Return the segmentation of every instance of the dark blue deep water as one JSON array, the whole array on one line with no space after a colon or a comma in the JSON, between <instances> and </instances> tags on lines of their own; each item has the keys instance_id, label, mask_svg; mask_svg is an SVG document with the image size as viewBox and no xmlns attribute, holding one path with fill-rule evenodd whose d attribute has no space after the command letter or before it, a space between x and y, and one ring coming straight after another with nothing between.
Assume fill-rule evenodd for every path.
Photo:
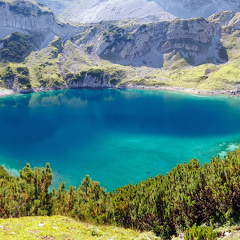
<instances>
[{"instance_id":1,"label":"dark blue deep water","mask_svg":"<svg viewBox=\"0 0 240 240\"><path fill-rule=\"evenodd\" d=\"M112 89L96 90L80 89L82 90L67 90L9 96L0 98L0 164L4 165L9 171L14 172L19 170L27 163L39 167L44 166L46 162L50 162L54 173L54 185L56 186L64 180L69 185L79 185L83 177L87 174L91 176L93 180L100 181L101 185L109 190L122 186L131 182L136 183L147 178L161 173L165 174L179 163L186 162L195 157L202 162L208 162L212 156L219 154L223 156L228 150L234 150L240 142L240 98L220 97L213 96L209 97L204 97L175 93L152 91L130 90L116 90Z\"/></svg>"}]
</instances>

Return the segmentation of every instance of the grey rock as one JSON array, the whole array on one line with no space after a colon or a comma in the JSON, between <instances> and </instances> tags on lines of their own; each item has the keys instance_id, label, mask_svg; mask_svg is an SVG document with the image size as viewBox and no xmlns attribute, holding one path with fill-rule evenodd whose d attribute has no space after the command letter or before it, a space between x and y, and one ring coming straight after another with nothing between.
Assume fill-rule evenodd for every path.
<instances>
[{"instance_id":1,"label":"grey rock","mask_svg":"<svg viewBox=\"0 0 240 240\"><path fill-rule=\"evenodd\" d=\"M5 35L10 33L10 31L27 32L40 32L44 34L47 33L52 33L57 36L61 37L66 38L70 36L83 31L83 28L79 28L62 22L58 19L54 15L51 10L44 6L39 4L33 0L18 0L10 2L11 1L6 1L2 0L0 3L0 27L1 29L5 28ZM4 37L2 31L1 33L1 37Z\"/></svg>"}]
</instances>

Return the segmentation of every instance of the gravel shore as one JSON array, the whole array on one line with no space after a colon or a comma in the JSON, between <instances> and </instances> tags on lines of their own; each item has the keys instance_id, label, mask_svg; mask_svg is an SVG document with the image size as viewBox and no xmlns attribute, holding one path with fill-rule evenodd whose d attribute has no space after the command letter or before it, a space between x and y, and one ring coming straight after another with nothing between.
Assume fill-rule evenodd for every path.
<instances>
[{"instance_id":1,"label":"gravel shore","mask_svg":"<svg viewBox=\"0 0 240 240\"><path fill-rule=\"evenodd\" d=\"M237 91L231 90L200 90L188 88L178 87L154 86L134 85L123 85L125 86L114 87L117 89L131 89L148 90L165 91L180 92L188 94L201 95L208 95L206 96L213 95L220 95L239 96L240 94L240 90L235 90ZM59 89L43 88L40 88L36 89L32 89L24 91L18 92L14 91L10 89L0 89L0 97L10 95L22 93L41 92L46 91L57 90L61 90ZM64 89L68 89L66 88L61 88Z\"/></svg>"}]
</instances>

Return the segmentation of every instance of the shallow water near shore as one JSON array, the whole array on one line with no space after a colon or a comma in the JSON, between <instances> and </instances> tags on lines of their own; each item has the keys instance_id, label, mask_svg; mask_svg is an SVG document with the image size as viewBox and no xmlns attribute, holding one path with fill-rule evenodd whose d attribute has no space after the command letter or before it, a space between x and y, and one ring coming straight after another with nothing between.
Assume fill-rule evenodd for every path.
<instances>
[{"instance_id":1,"label":"shallow water near shore","mask_svg":"<svg viewBox=\"0 0 240 240\"><path fill-rule=\"evenodd\" d=\"M127 90L105 89L92 90L88 89L80 89L78 90L66 90L35 93L24 95L14 95L0 98L0 164L4 165L9 171L15 174L27 163L39 167L44 166L46 162L50 162L54 173L53 185L56 186L63 181L70 185L78 186L85 175L90 175L93 180L100 181L101 185L109 190L131 183L136 183L149 177L159 174L165 174L179 163L186 162L195 157L203 163L209 162L211 157L219 154L223 157L227 151L236 149L240 141L240 98L223 96L196 96L178 93L137 90L131 89Z\"/></svg>"}]
</instances>

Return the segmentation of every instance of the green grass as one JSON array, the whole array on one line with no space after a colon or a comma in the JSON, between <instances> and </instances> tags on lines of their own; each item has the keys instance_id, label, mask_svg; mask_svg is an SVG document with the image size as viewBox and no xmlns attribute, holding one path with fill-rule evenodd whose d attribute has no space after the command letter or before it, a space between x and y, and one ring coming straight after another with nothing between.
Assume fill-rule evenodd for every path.
<instances>
[{"instance_id":1,"label":"green grass","mask_svg":"<svg viewBox=\"0 0 240 240\"><path fill-rule=\"evenodd\" d=\"M61 240L86 240L99 239L108 240L112 239L117 240L148 240L161 239L156 237L153 233L149 232L145 232L141 233L130 229L126 229L113 226L95 226L90 224L79 222L67 217L59 216L53 216L49 217L24 217L20 218L0 219L0 240L29 240L36 239Z\"/></svg>"},{"instance_id":2,"label":"green grass","mask_svg":"<svg viewBox=\"0 0 240 240\"><path fill-rule=\"evenodd\" d=\"M55 216L47 217L40 216L36 217L27 217L3 219L0 219L0 240L33 240L37 239L60 240L92 240L96 239L109 240L154 240L161 239L150 232L143 232L135 231L130 229L126 229L114 226L98 226L82 222L77 221L71 218L62 216ZM218 228L214 230L219 234L218 240L224 239L225 240L240 240L240 228L237 224L236 226L227 226ZM171 240L181 240L182 238L173 236Z\"/></svg>"}]
</instances>

